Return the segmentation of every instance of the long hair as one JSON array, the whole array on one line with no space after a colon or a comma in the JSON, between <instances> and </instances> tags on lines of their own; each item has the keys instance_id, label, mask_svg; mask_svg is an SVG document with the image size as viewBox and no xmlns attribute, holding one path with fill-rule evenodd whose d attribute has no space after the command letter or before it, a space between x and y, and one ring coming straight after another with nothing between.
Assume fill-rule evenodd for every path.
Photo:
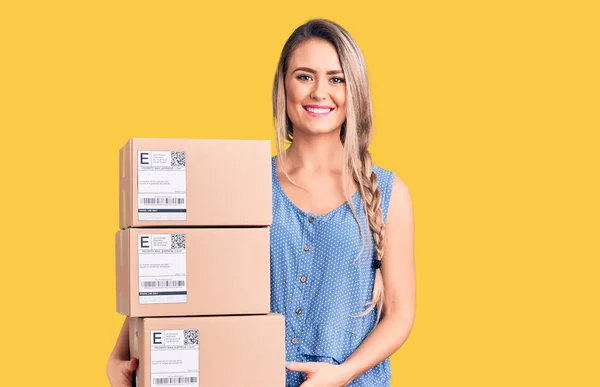
<instances>
[{"instance_id":1,"label":"long hair","mask_svg":"<svg viewBox=\"0 0 600 387\"><path fill-rule=\"evenodd\" d=\"M293 126L287 114L285 87L285 78L291 54L302 42L312 39L321 39L330 43L334 46L339 57L346 82L346 118L341 128L340 137L344 150L344 166L342 176L345 195L360 229L362 241L361 255L366 244L369 248L369 259L371 255L371 243L366 243L372 237L375 243L377 261L383 258L385 240L383 224L383 216L380 206L382 197L377 177L373 170L372 158L368 150L373 134L372 106L365 62L362 52L350 34L338 24L326 19L312 19L297 28L290 36L282 49L274 80L273 95L273 112L276 130L277 146L277 155L283 155L284 142L293 143ZM367 231L368 239L361 225L348 191L348 174L349 170L362 196L369 227ZM368 308L357 317L367 315L373 308L377 307L376 325L380 321L384 297L383 280L381 271L376 269L372 300L366 304ZM280 157L283 166L285 161Z\"/></svg>"}]
</instances>

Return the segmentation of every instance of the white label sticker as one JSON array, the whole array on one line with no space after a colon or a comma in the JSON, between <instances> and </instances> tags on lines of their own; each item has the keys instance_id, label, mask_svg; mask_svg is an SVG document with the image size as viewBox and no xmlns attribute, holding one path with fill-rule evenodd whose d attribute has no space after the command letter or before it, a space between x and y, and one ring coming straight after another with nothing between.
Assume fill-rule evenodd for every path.
<instances>
[{"instance_id":1,"label":"white label sticker","mask_svg":"<svg viewBox=\"0 0 600 387\"><path fill-rule=\"evenodd\" d=\"M138 220L186 220L187 201L186 196L186 153L182 151L138 151Z\"/></svg>"},{"instance_id":2,"label":"white label sticker","mask_svg":"<svg viewBox=\"0 0 600 387\"><path fill-rule=\"evenodd\" d=\"M139 273L138 277L139 293L139 304L177 303L187 303L186 255L186 233L176 234L138 234L138 257Z\"/></svg>"},{"instance_id":3,"label":"white label sticker","mask_svg":"<svg viewBox=\"0 0 600 387\"><path fill-rule=\"evenodd\" d=\"M197 329L190 329L188 330L152 330L150 338L151 344L150 362L151 382L151 387L170 385L199 386L199 334Z\"/></svg>"}]
</instances>

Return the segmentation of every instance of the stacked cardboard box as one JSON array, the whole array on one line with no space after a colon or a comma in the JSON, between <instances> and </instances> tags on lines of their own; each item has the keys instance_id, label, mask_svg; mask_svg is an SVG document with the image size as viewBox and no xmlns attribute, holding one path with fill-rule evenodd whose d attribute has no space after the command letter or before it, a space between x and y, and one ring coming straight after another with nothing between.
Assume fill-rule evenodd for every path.
<instances>
[{"instance_id":1,"label":"stacked cardboard box","mask_svg":"<svg viewBox=\"0 0 600 387\"><path fill-rule=\"evenodd\" d=\"M249 386L278 387L285 385L285 349L284 316L270 312L270 260L269 227L272 221L270 141L187 139L145 139L136 138L128 141L120 152L120 229L116 234L116 311L132 318L130 325L130 355L140 360L136 375L136 385L142 387L177 385L211 387Z\"/></svg>"}]
</instances>

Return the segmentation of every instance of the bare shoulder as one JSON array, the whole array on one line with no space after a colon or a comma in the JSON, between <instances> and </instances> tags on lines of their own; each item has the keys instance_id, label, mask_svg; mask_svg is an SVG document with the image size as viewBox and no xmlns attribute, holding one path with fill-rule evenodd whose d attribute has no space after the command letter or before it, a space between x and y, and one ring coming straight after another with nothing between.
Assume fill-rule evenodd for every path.
<instances>
[{"instance_id":1,"label":"bare shoulder","mask_svg":"<svg viewBox=\"0 0 600 387\"><path fill-rule=\"evenodd\" d=\"M407 225L413 223L413 206L411 194L407 183L400 177L396 175L392 184L388 214L388 223L393 225L398 223Z\"/></svg>"},{"instance_id":2,"label":"bare shoulder","mask_svg":"<svg viewBox=\"0 0 600 387\"><path fill-rule=\"evenodd\" d=\"M398 175L394 175L394 180L392 186L392 196L396 196L397 197L399 196L404 197L410 199L410 195L408 186L406 182L400 177Z\"/></svg>"}]
</instances>

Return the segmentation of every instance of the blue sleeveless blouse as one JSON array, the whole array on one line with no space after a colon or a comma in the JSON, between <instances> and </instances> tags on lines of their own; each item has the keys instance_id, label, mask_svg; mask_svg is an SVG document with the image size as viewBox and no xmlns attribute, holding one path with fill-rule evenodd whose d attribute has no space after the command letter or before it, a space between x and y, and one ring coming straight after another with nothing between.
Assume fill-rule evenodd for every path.
<instances>
[{"instance_id":1,"label":"blue sleeveless blouse","mask_svg":"<svg viewBox=\"0 0 600 387\"><path fill-rule=\"evenodd\" d=\"M361 234L348 202L321 216L305 212L292 203L281 187L276 168L276 155L272 160L273 206L273 222L270 230L271 274L271 311L285 315L286 335L286 360L299 362L318 361L339 364L344 362L359 346L375 326L377 309L362 317L352 317L366 310L365 304L371 300L375 274L372 263L376 256L374 240L370 237L371 255L366 242L362 254L358 257L362 245ZM389 386L391 373L389 357L361 375L348 385L354 387L378 387ZM373 166L382 195L381 207L385 224L395 174L380 167ZM351 199L364 231L368 233L368 224L360 192L356 192ZM286 370L286 387L297 387L306 379L304 373Z\"/></svg>"}]
</instances>

